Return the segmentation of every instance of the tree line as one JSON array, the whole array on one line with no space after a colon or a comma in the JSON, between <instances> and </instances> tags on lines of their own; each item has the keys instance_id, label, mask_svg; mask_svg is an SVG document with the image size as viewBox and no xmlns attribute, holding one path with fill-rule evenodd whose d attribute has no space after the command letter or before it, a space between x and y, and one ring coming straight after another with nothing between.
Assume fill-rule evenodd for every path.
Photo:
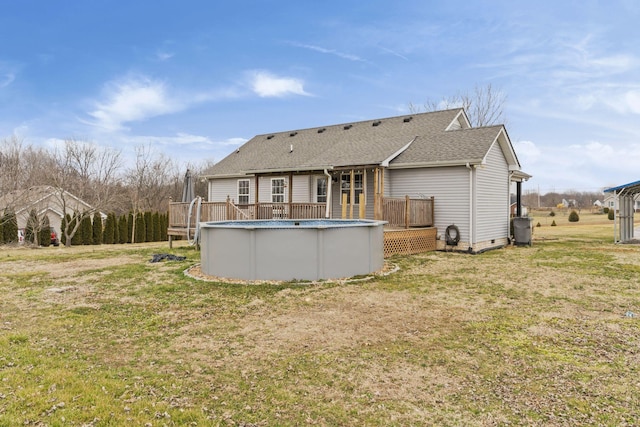
<instances>
[{"instance_id":1,"label":"tree line","mask_svg":"<svg viewBox=\"0 0 640 427\"><path fill-rule=\"evenodd\" d=\"M68 219L64 218L59 240L69 246L79 239L76 235L82 234L85 242L84 231L79 231L87 221L91 221L102 212L111 212L119 219L130 215L135 218L167 212L170 200L181 201L185 173L188 168L191 172L195 195L205 196L207 185L198 178L213 164L213 160L204 160L198 164L183 163L170 158L146 144L135 147L135 158L125 162L121 151L99 145L90 141L68 139L52 147L35 146L14 135L0 140L0 196L36 186L46 185L56 189L56 196L63 212L73 211ZM2 226L5 231L11 227L11 213L16 211L16 206L3 206L5 212L0 212ZM147 232L147 227L137 229L138 221L131 220L132 228L128 241L149 241L147 236L138 238L138 233ZM91 210L72 210L75 197L91 205ZM44 218L35 219L36 228L44 234L48 227L43 224ZM108 215L103 224L105 232L109 226ZM107 239L112 239L110 230Z\"/></svg>"},{"instance_id":2,"label":"tree line","mask_svg":"<svg viewBox=\"0 0 640 427\"><path fill-rule=\"evenodd\" d=\"M544 194L541 194L535 191L527 191L522 197L523 204L531 208L542 207L552 208L563 202L563 200L571 203L571 207L582 209L587 209L593 206L593 203L597 200L604 202L604 193L595 191L587 192L574 191L558 192L548 192Z\"/></svg>"}]
</instances>

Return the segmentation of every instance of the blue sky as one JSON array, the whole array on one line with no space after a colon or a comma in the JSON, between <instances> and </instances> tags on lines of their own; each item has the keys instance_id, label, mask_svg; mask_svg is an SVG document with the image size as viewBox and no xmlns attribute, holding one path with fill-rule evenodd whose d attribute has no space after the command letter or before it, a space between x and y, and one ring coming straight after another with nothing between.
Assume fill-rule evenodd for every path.
<instances>
[{"instance_id":1,"label":"blue sky","mask_svg":"<svg viewBox=\"0 0 640 427\"><path fill-rule=\"evenodd\" d=\"M0 139L14 134L35 145L54 145L67 138L81 139L120 149L130 159L136 145L147 144L179 161L220 160L242 143L257 134L408 114L409 104L420 105L490 84L506 94L506 126L524 170L535 177L523 186L526 191L592 191L640 179L640 4L637 0L581 1L377 1L163 1L18 1L0 0Z\"/></svg>"}]
</instances>

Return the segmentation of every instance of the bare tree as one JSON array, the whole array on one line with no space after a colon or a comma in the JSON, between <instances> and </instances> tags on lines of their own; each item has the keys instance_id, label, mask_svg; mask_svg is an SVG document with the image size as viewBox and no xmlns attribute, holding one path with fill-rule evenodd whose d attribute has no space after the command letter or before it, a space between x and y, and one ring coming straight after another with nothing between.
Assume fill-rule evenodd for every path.
<instances>
[{"instance_id":1,"label":"bare tree","mask_svg":"<svg viewBox=\"0 0 640 427\"><path fill-rule=\"evenodd\" d=\"M141 145L136 148L136 159L134 165L127 170L125 178L130 193L131 209L135 216L145 211L164 211L168 209L168 202L173 193L179 174L177 165L163 154L155 152L149 145ZM132 242L135 236L135 220L132 232Z\"/></svg>"},{"instance_id":2,"label":"bare tree","mask_svg":"<svg viewBox=\"0 0 640 427\"><path fill-rule=\"evenodd\" d=\"M477 127L488 126L498 124L505 124L506 120L504 113L504 106L506 102L506 95L502 92L495 89L490 83L485 86L476 86L472 92L462 92L450 97L445 97L439 101L431 100L427 100L422 107L417 106L412 103L409 104L409 109L413 114L422 111L426 112L454 108L464 108L473 127Z\"/></svg>"},{"instance_id":3,"label":"bare tree","mask_svg":"<svg viewBox=\"0 0 640 427\"><path fill-rule=\"evenodd\" d=\"M73 212L71 216L71 221L66 221L64 229L60 231L64 234L67 246L71 246L71 240L77 231L83 219L107 209L117 198L115 187L119 178L118 174L121 167L121 153L115 150L98 146L94 144L69 138L64 143L63 147L54 151L55 166L49 172L50 181L56 190L56 196L61 204L63 213ZM92 208L82 209L77 198L89 204Z\"/></svg>"}]
</instances>

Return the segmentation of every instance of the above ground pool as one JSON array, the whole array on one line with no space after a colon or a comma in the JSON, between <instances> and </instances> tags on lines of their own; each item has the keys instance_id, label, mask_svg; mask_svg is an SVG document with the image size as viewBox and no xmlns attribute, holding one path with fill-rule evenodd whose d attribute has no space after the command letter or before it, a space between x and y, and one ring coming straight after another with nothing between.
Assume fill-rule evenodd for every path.
<instances>
[{"instance_id":1,"label":"above ground pool","mask_svg":"<svg viewBox=\"0 0 640 427\"><path fill-rule=\"evenodd\" d=\"M383 221L326 219L322 220L257 220L208 222L200 224L201 268L205 275L244 280L276 280L283 281L336 279L368 274L382 269L384 262Z\"/></svg>"}]
</instances>

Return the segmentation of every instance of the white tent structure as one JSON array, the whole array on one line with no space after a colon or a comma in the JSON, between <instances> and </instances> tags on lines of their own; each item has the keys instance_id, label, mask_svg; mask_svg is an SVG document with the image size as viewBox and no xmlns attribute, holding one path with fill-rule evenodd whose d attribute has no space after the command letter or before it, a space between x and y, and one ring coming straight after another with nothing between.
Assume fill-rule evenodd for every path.
<instances>
[{"instance_id":1,"label":"white tent structure","mask_svg":"<svg viewBox=\"0 0 640 427\"><path fill-rule=\"evenodd\" d=\"M615 187L609 188L604 190L605 193L613 193L615 214L614 223L614 242L617 243L632 241L634 237L634 210L635 199L640 193L640 181L634 182Z\"/></svg>"}]
</instances>

